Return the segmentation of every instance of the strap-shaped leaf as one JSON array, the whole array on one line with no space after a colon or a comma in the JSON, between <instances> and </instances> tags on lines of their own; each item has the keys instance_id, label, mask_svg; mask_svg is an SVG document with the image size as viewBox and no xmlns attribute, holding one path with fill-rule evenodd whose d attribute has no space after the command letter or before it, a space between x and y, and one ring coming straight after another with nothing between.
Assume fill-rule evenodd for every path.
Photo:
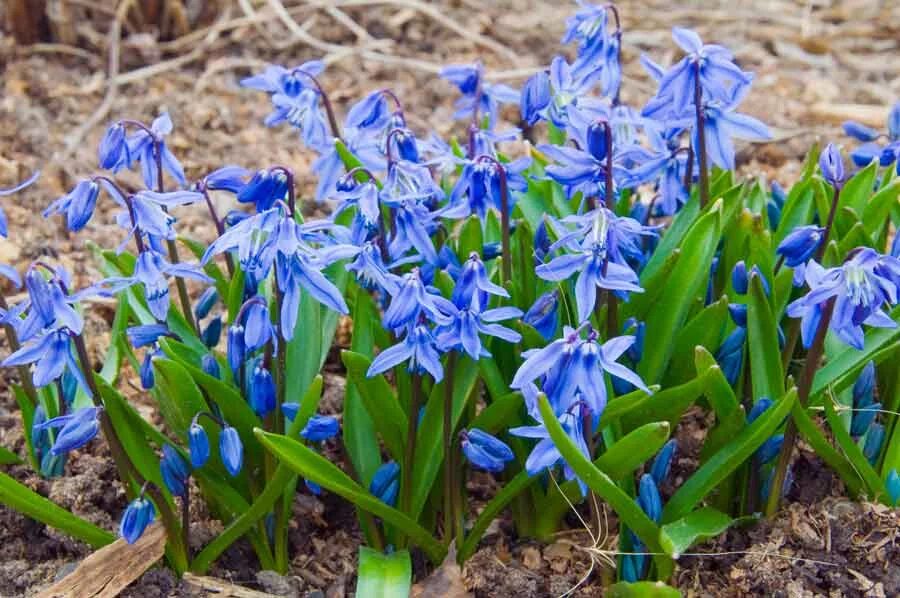
<instances>
[{"instance_id":1,"label":"strap-shaped leaf","mask_svg":"<svg viewBox=\"0 0 900 598\"><path fill-rule=\"evenodd\" d=\"M356 594L357 598L407 598L410 593L412 577L412 566L410 554L407 550L401 550L386 554L361 545L359 555L358 580Z\"/></svg>"},{"instance_id":2,"label":"strap-shaped leaf","mask_svg":"<svg viewBox=\"0 0 900 598\"><path fill-rule=\"evenodd\" d=\"M358 390L362 401L388 451L395 460L402 462L406 439L407 417L397 400L396 395L382 374L369 378L365 375L371 364L371 360L363 355L349 351L343 351L341 357L347 370L348 378Z\"/></svg>"},{"instance_id":3,"label":"strap-shaped leaf","mask_svg":"<svg viewBox=\"0 0 900 598\"><path fill-rule=\"evenodd\" d=\"M445 547L408 516L386 504L366 491L335 465L311 449L292 439L257 429L256 434L260 441L270 451L284 464L305 478L341 496L360 508L399 528L418 546L424 551L429 560L436 564L442 561L446 553Z\"/></svg>"},{"instance_id":4,"label":"strap-shaped leaf","mask_svg":"<svg viewBox=\"0 0 900 598\"><path fill-rule=\"evenodd\" d=\"M772 434L789 412L797 397L796 388L792 388L781 400L767 410L750 425L744 428L734 439L713 455L677 490L664 507L662 521L672 522L686 515L711 491L724 479L749 458Z\"/></svg>"},{"instance_id":5,"label":"strap-shaped leaf","mask_svg":"<svg viewBox=\"0 0 900 598\"><path fill-rule=\"evenodd\" d=\"M703 507L675 521L666 524L661 527L660 540L661 546L673 559L677 559L697 542L717 536L727 530L733 524L733 519L727 515L710 507Z\"/></svg>"},{"instance_id":6,"label":"strap-shaped leaf","mask_svg":"<svg viewBox=\"0 0 900 598\"><path fill-rule=\"evenodd\" d=\"M858 496L863 488L863 482L859 474L852 466L846 457L833 448L829 441L799 402L792 407L792 418L799 432L810 445L816 454L820 458L841 477L847 487L848 493L852 496Z\"/></svg>"},{"instance_id":7,"label":"strap-shaped leaf","mask_svg":"<svg viewBox=\"0 0 900 598\"><path fill-rule=\"evenodd\" d=\"M750 276L747 322L748 345L753 395L754 401L764 397L771 398L781 396L784 392L784 378L777 334L777 323L773 314L771 305L763 287L761 278L755 274Z\"/></svg>"},{"instance_id":8,"label":"strap-shaped leaf","mask_svg":"<svg viewBox=\"0 0 900 598\"><path fill-rule=\"evenodd\" d=\"M854 441L840 419L834 407L833 397L827 397L824 403L826 417L835 440L846 456L851 466L863 480L872 500L878 500L888 496L884 483L866 458L861 449Z\"/></svg>"}]
</instances>

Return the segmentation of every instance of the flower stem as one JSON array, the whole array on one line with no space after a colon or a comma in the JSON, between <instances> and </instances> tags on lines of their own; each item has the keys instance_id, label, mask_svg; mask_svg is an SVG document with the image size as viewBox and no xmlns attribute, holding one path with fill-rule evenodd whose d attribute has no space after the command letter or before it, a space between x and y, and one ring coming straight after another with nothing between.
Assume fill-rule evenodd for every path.
<instances>
[{"instance_id":1,"label":"flower stem","mask_svg":"<svg viewBox=\"0 0 900 598\"><path fill-rule=\"evenodd\" d=\"M210 216L214 223L218 235L222 236L226 230L223 222L219 217L214 204L205 185L203 185L200 190L204 197ZM225 258L226 266L230 277L234 277L235 269L233 259L231 253L226 253Z\"/></svg>"},{"instance_id":2,"label":"flower stem","mask_svg":"<svg viewBox=\"0 0 900 598\"><path fill-rule=\"evenodd\" d=\"M506 170L502 165L499 165L499 171L501 211L501 225L502 257L501 265L502 271L502 283L505 284L511 280L511 262L512 260L510 242L510 218L509 195Z\"/></svg>"},{"instance_id":3,"label":"flower stem","mask_svg":"<svg viewBox=\"0 0 900 598\"><path fill-rule=\"evenodd\" d=\"M328 119L330 128L333 136L339 140L343 141L340 133L340 129L334 112L333 107L327 94L316 77L310 73L302 69L294 69L294 72L302 74L311 80L319 94Z\"/></svg>"},{"instance_id":4,"label":"flower stem","mask_svg":"<svg viewBox=\"0 0 900 598\"><path fill-rule=\"evenodd\" d=\"M444 528L445 540L448 546L453 535L454 523L458 515L454 511L454 505L453 494L456 490L454 482L454 451L452 415L453 411L453 383L456 355L451 351L448 355L447 367L445 374L445 389L443 416L444 473Z\"/></svg>"},{"instance_id":5,"label":"flower stem","mask_svg":"<svg viewBox=\"0 0 900 598\"><path fill-rule=\"evenodd\" d=\"M185 491L182 497L181 512L181 522L182 540L188 561L190 561L191 556L190 541L190 482L188 479L185 483Z\"/></svg>"},{"instance_id":6,"label":"flower stem","mask_svg":"<svg viewBox=\"0 0 900 598\"><path fill-rule=\"evenodd\" d=\"M697 147L694 152L695 156L698 160L699 170L699 180L700 186L699 193L701 210L709 203L709 184L707 166L707 158L705 132L705 120L702 101L702 89L700 79L700 64L695 62L696 72L695 76L694 97L696 120L697 142Z\"/></svg>"},{"instance_id":7,"label":"flower stem","mask_svg":"<svg viewBox=\"0 0 900 598\"><path fill-rule=\"evenodd\" d=\"M405 450L403 468L403 473L400 503L402 511L409 515L411 511L412 488L416 443L416 435L418 424L418 414L422 400L421 393L422 379L421 374L414 372L411 376L411 392L410 407L408 415L407 440Z\"/></svg>"},{"instance_id":8,"label":"flower stem","mask_svg":"<svg viewBox=\"0 0 900 598\"><path fill-rule=\"evenodd\" d=\"M825 340L834 309L834 298L830 298L825 306L811 346L807 354L806 360L798 382L798 398L799 408L806 409L812 384L821 359L824 353ZM769 494L766 507L766 516L770 517L774 515L778 508L781 496L781 491L787 472L798 433L794 422L791 418L787 424L783 443L774 472L772 482L769 487Z\"/></svg>"}]
</instances>

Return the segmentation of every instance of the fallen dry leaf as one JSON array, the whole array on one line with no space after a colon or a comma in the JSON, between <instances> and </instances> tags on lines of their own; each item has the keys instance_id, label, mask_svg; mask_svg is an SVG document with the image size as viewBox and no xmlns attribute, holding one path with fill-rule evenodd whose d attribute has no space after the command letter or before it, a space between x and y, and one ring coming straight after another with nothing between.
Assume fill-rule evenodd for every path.
<instances>
[{"instance_id":1,"label":"fallen dry leaf","mask_svg":"<svg viewBox=\"0 0 900 598\"><path fill-rule=\"evenodd\" d=\"M456 551L454 543L450 548L441 566L420 582L412 586L410 594L410 598L429 598L439 596L443 598L472 598L472 594L468 592L463 582L461 569L456 560Z\"/></svg>"}]
</instances>

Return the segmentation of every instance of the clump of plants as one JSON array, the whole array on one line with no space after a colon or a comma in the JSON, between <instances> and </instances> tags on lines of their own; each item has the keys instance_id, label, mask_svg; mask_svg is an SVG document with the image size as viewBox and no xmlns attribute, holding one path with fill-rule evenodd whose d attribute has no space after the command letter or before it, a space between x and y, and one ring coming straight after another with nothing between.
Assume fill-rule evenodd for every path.
<instances>
[{"instance_id":1,"label":"clump of plants","mask_svg":"<svg viewBox=\"0 0 900 598\"><path fill-rule=\"evenodd\" d=\"M585 525L599 536L601 502L616 512L618 544L605 564L623 584L670 579L678 558L697 542L775 510L792 485L791 460L800 437L839 475L851 495L894 505L900 496L900 432L897 428L900 262L893 229L899 220L900 103L894 106L885 132L848 122L846 132L864 142L846 163L840 147L812 148L801 175L789 189L736 175L734 139L767 140L766 125L738 110L754 81L727 50L678 27L671 33L683 56L667 67L641 57L658 90L642 108L620 102L622 31L615 6L579 4L562 42L576 46L574 61L560 55L517 90L490 81L480 64L448 66L441 75L458 90L459 136L449 140L408 127L401 101L390 89L375 89L340 115L329 99L325 64L315 60L290 68L272 65L241 84L269 96L273 109L265 124L296 128L305 147L315 153L316 197L300 198L291 165L218 168L190 179L165 141L174 124L166 113L149 123L124 119L109 124L98 151L98 170L47 207L75 233L86 227L100 202L113 202L123 238L117 248L92 246L104 277L87 288L74 288L66 270L38 260L22 273L4 265L0 272L28 297L0 311L11 352L2 362L20 373L16 388L32 467L45 477L64 476L68 454L99 436L107 443L129 501L118 534L133 543L155 519L166 527L168 564L177 572L203 572L238 538L250 542L261 568L285 572L291 560L287 533L296 492L332 492L355 504L367 546L360 551L360 592L391 578L398 596L409 590L411 548L439 566L452 546L460 563L471 557L492 520L508 508L518 536L551 539L573 507L585 503ZM0 473L0 501L92 545L102 546L114 538ZM683 483L663 494L677 448L671 432L687 409L697 404L711 415L696 471L679 471ZM352 320L352 342L340 355L348 380L340 416L320 415L321 377L341 316ZM82 301L94 295L116 298L117 310L102 367L94 367L86 348ZM197 491L226 528L203 548L190 542L190 494ZM165 422L161 428L144 419L119 389L124 363L135 369ZM491 473L501 488L477 515L468 508L465 482L473 469ZM178 214L188 209L206 211L213 242L209 245L177 233ZM305 221L299 208L306 201L322 202L332 215ZM143 186L132 189L116 176L139 168ZM323 443L341 447L340 464L323 457ZM220 215L221 194L234 197L234 209Z\"/></svg>"}]
</instances>

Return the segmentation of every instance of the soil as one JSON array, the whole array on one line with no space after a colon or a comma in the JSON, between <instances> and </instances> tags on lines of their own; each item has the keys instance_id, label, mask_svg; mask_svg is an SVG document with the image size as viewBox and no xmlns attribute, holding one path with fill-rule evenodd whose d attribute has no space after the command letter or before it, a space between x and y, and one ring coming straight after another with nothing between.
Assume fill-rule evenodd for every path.
<instances>
[{"instance_id":1,"label":"soil","mask_svg":"<svg viewBox=\"0 0 900 598\"><path fill-rule=\"evenodd\" d=\"M0 242L0 261L22 268L43 255L68 267L78 288L99 276L86 239L111 248L122 238L106 202L86 230L69 236L56 220L44 221L39 213L79 177L95 170L97 144L106 123L117 118L151 119L162 110L169 110L176 125L170 143L192 179L226 163L255 168L278 163L292 165L307 198L311 193L310 157L288 129L265 129L266 98L238 87L239 79L267 62L294 64L324 55L331 64L322 79L339 111L368 90L390 85L404 101L407 118L416 132L460 133L460 125L451 121L453 92L433 74L441 64L483 59L492 78L516 84L559 51L557 43L571 8L554 2L443 0L428 5L397 0L326 10L286 0L282 3L313 40L298 38L260 2L243 2L256 8L255 16L244 14L241 3L222 0L213 25L188 38L160 40L152 28L141 30L126 22L120 45L119 83L111 95L107 71L109 11L82 7L109 2L76 2L78 48L56 44L20 46L0 33L0 188L42 169L39 183L4 204L13 238ZM900 96L900 62L886 59L900 51L900 5L853 0L828 5L779 0L756 3L636 1L623 5L625 102L644 102L654 89L636 59L643 52L666 64L676 55L668 33L672 25L696 27L704 38L728 44L743 67L757 73L745 110L773 126L775 142L740 147L741 170L790 184L809 145L820 138L839 139L836 124L851 117L882 128L889 104ZM690 596L890 596L900 594L897 546L898 512L873 504L848 502L838 481L809 453L800 451L789 505L772 521L734 530L680 558L677 585ZM295 499L290 541L293 560L287 577L258 571L250 546L239 541L219 559L209 574L237 585L285 596L342 596L352 594L360 534L352 507L330 493L317 498L302 489ZM607 570L601 562L583 585L578 583L591 568L591 542L577 524L549 546L514 537L510 520L501 516L463 571L464 586L476 596L519 596L598 595ZM30 596L73 569L90 549L6 508L0 508L0 596ZM6 473L105 529L114 530L126 503L104 444L97 441L70 455L64 477L44 481L24 466L9 467ZM705 428L703 412L690 411L678 429L679 454L672 479L675 487L694 469ZM20 416L8 389L14 373L0 370L0 445L24 454ZM164 568L153 568L122 594L136 597L189 595L190 590ZM87 327L92 358L99 363L114 311L108 302L96 301L89 307ZM222 528L197 501L191 533L193 548L200 548ZM209 241L212 231L201 210L178 212L181 233ZM151 400L142 392L135 373L127 369L122 375L127 396L147 417L156 418ZM326 378L325 412L339 413L344 389L340 369L334 366ZM493 481L476 477L470 482L474 511L493 493ZM599 547L612 550L617 538L609 536ZM9 287L0 288L13 301L18 296ZM317 210L311 199L303 204L305 211ZM428 573L417 565L418 579ZM340 460L334 446L328 456Z\"/></svg>"}]
</instances>

